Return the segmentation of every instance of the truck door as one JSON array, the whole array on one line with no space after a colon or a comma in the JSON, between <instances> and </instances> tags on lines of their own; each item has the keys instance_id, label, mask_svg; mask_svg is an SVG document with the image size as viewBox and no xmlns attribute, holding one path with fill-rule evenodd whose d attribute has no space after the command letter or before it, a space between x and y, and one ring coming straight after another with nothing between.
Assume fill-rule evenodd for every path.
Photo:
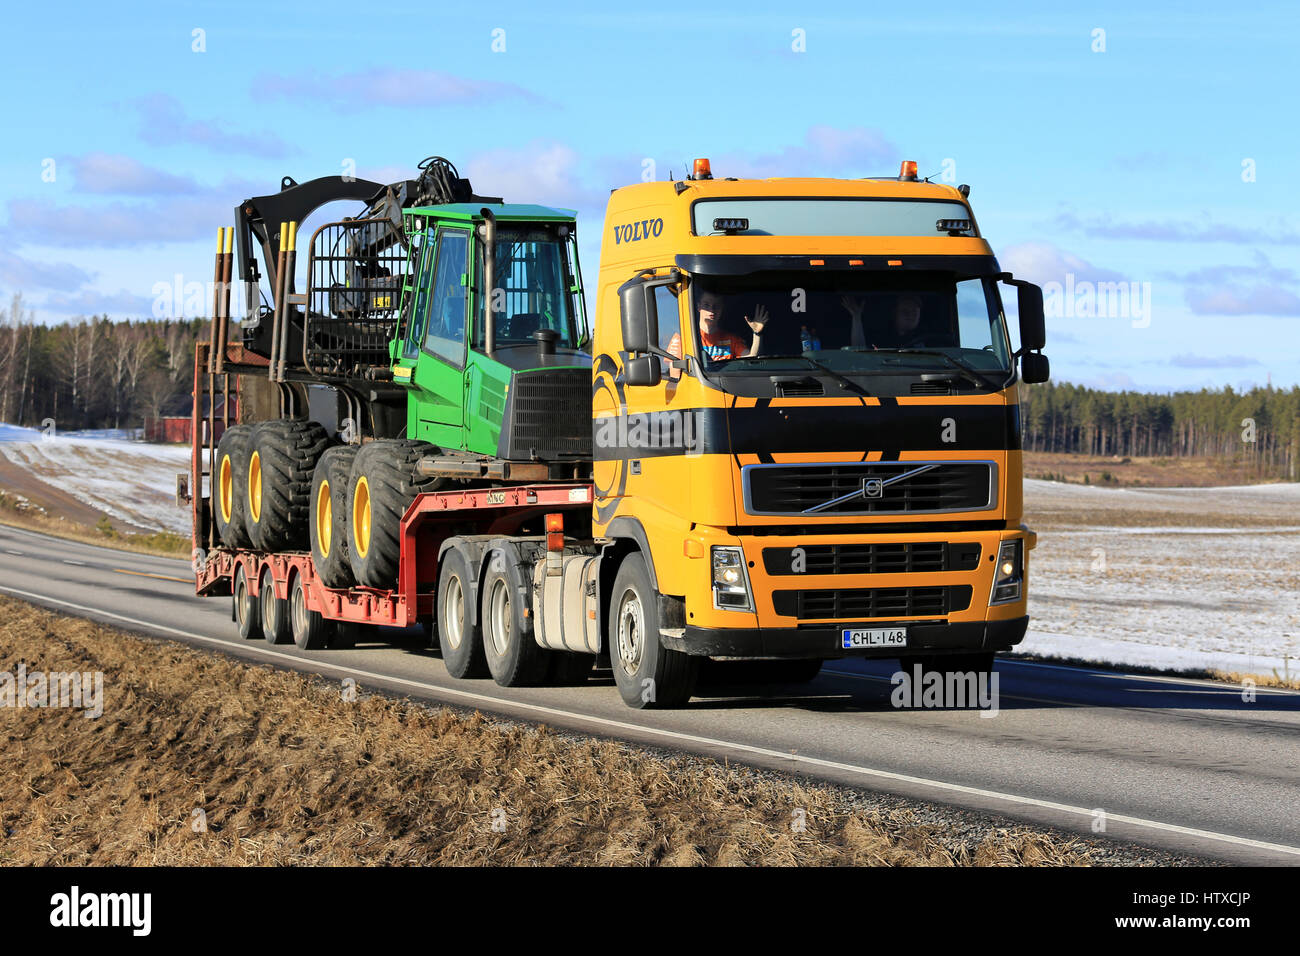
<instances>
[{"instance_id":1,"label":"truck door","mask_svg":"<svg viewBox=\"0 0 1300 956\"><path fill-rule=\"evenodd\" d=\"M421 281L428 293L424 298L425 318L419 356L412 380L416 390L417 437L443 447L458 448L463 445L464 405L464 371L466 360L466 319L468 312L468 256L470 236L467 229L442 227L438 229L436 253L425 257L433 263Z\"/></svg>"}]
</instances>

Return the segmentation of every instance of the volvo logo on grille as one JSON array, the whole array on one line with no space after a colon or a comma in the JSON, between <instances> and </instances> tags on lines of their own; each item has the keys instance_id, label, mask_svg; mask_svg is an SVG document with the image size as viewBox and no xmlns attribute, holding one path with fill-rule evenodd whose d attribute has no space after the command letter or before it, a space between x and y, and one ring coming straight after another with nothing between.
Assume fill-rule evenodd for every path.
<instances>
[{"instance_id":1,"label":"volvo logo on grille","mask_svg":"<svg viewBox=\"0 0 1300 956\"><path fill-rule=\"evenodd\" d=\"M867 477L862 480L862 489L861 493L864 498L873 499L880 499L883 495L883 480L880 478Z\"/></svg>"}]
</instances>

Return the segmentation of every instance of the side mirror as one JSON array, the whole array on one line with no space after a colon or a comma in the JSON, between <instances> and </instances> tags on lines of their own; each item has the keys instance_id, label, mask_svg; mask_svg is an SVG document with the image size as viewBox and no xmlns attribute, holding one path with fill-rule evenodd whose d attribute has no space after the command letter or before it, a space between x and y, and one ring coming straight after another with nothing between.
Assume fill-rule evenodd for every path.
<instances>
[{"instance_id":1,"label":"side mirror","mask_svg":"<svg viewBox=\"0 0 1300 956\"><path fill-rule=\"evenodd\" d=\"M644 279L637 277L621 285L619 289L623 346L625 351L636 354L649 352L651 345L658 342L657 309L652 291Z\"/></svg>"},{"instance_id":2,"label":"side mirror","mask_svg":"<svg viewBox=\"0 0 1300 956\"><path fill-rule=\"evenodd\" d=\"M639 357L627 359L624 365L623 378L626 386L655 386L661 383L661 363L658 357L651 355L647 355Z\"/></svg>"},{"instance_id":3,"label":"side mirror","mask_svg":"<svg viewBox=\"0 0 1300 956\"><path fill-rule=\"evenodd\" d=\"M1041 350L1046 345L1043 295L1041 287L1030 283L1017 283L1021 350L1027 352Z\"/></svg>"},{"instance_id":4,"label":"side mirror","mask_svg":"<svg viewBox=\"0 0 1300 956\"><path fill-rule=\"evenodd\" d=\"M1027 352L1020 357L1021 367L1021 380L1027 384L1035 384L1047 382L1050 376L1050 363L1047 357L1040 352Z\"/></svg>"}]
</instances>

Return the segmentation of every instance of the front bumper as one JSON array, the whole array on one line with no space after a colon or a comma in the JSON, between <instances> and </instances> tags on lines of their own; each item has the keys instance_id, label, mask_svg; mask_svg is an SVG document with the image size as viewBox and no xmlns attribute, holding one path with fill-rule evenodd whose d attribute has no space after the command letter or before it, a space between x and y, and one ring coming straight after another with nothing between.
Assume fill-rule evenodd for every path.
<instances>
[{"instance_id":1,"label":"front bumper","mask_svg":"<svg viewBox=\"0 0 1300 956\"><path fill-rule=\"evenodd\" d=\"M661 642L665 647L695 656L802 659L807 658L835 659L848 657L897 658L902 655L986 652L1007 650L1022 641L1027 630L1028 616L1000 621L956 622L872 622L868 624L816 625L793 628L710 628L689 625L680 634L661 633ZM907 626L908 642L907 648L877 648L846 650L841 645L841 633L845 627L876 627Z\"/></svg>"}]
</instances>

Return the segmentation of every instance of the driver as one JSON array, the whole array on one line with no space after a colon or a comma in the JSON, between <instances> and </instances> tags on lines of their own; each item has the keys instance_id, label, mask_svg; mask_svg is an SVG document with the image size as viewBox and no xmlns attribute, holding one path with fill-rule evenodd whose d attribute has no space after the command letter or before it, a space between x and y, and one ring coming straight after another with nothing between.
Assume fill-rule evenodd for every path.
<instances>
[{"instance_id":1,"label":"driver","mask_svg":"<svg viewBox=\"0 0 1300 956\"><path fill-rule=\"evenodd\" d=\"M707 365L730 359L757 355L760 347L762 334L770 317L766 308L761 303L756 307L753 319L745 315L744 320L753 332L752 340L748 348L740 337L724 330L721 323L726 306L724 297L710 291L704 291L699 294L697 301L702 357ZM667 347L668 352L680 359L682 355L682 345L680 333L675 332Z\"/></svg>"},{"instance_id":2,"label":"driver","mask_svg":"<svg viewBox=\"0 0 1300 956\"><path fill-rule=\"evenodd\" d=\"M918 331L922 312L922 302L918 295L904 292L897 297L891 322L883 329L873 334L873 341L868 343L862 325L862 319L865 303L861 297L845 296L841 297L841 304L851 316L850 346L854 348L925 348L924 336Z\"/></svg>"}]
</instances>

